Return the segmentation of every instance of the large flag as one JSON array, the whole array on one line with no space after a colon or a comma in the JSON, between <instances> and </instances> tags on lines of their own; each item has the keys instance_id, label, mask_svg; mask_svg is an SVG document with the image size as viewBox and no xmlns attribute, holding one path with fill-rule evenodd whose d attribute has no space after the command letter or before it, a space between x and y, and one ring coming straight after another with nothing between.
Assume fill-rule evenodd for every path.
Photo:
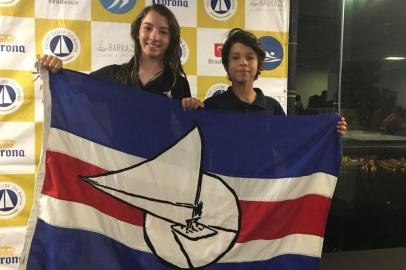
<instances>
[{"instance_id":1,"label":"large flag","mask_svg":"<svg viewBox=\"0 0 406 270\"><path fill-rule=\"evenodd\" d=\"M338 116L334 114L296 117L255 115L205 109L183 111L178 101L106 82L98 81L85 74L64 70L45 80L45 112L43 153L37 177L35 203L30 219L20 269L38 270L43 269L67 270L76 269L219 269L318 269L322 248L324 230L341 158L341 145L336 130Z\"/></svg>"}]
</instances>

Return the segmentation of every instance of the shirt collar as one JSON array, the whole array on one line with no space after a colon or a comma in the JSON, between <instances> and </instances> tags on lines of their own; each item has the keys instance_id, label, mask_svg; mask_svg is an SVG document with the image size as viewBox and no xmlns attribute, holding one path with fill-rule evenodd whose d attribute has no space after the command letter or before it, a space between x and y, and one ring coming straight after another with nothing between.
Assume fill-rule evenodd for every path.
<instances>
[{"instance_id":1,"label":"shirt collar","mask_svg":"<svg viewBox=\"0 0 406 270\"><path fill-rule=\"evenodd\" d=\"M235 95L233 91L231 86L229 86L227 90L227 93L231 96L234 103L238 104L242 103L249 106L254 106L258 107L262 109L266 109L266 102L265 97L262 91L258 88L254 88L254 90L256 93L256 97L254 101L250 104L247 103L243 101Z\"/></svg>"}]
</instances>

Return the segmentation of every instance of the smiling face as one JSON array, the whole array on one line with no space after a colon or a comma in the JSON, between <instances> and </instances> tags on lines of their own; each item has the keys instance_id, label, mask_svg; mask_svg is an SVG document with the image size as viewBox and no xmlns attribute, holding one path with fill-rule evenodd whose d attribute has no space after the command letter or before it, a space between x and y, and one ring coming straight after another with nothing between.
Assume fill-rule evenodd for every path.
<instances>
[{"instance_id":1,"label":"smiling face","mask_svg":"<svg viewBox=\"0 0 406 270\"><path fill-rule=\"evenodd\" d=\"M145 17L142 21L139 31L138 36L139 41L142 53L142 57L146 58L157 59L162 60L169 45L170 41L170 34L167 19L152 9Z\"/></svg>"},{"instance_id":2,"label":"smiling face","mask_svg":"<svg viewBox=\"0 0 406 270\"><path fill-rule=\"evenodd\" d=\"M232 45L228 57L228 66L227 71L231 81L234 83L252 83L255 79L257 73L258 65L258 59L255 51L251 48L239 42L237 42Z\"/></svg>"}]
</instances>

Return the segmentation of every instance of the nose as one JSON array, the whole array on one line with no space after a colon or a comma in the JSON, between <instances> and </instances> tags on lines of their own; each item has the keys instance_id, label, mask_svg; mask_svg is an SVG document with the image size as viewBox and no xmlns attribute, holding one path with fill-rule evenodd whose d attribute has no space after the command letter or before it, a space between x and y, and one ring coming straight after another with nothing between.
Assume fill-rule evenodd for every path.
<instances>
[{"instance_id":1,"label":"nose","mask_svg":"<svg viewBox=\"0 0 406 270\"><path fill-rule=\"evenodd\" d=\"M242 57L241 60L241 65L245 66L248 65L248 62L246 58L244 57Z\"/></svg>"},{"instance_id":2,"label":"nose","mask_svg":"<svg viewBox=\"0 0 406 270\"><path fill-rule=\"evenodd\" d=\"M159 30L158 28L154 28L151 34L152 34L152 38L156 40L159 40L160 36Z\"/></svg>"}]
</instances>

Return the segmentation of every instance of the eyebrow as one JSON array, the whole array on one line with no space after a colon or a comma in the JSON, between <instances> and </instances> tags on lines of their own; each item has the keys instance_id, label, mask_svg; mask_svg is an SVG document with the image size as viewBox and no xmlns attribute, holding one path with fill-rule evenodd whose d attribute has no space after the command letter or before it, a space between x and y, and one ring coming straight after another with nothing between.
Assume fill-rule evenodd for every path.
<instances>
[{"instance_id":1,"label":"eyebrow","mask_svg":"<svg viewBox=\"0 0 406 270\"><path fill-rule=\"evenodd\" d=\"M149 26L154 26L155 28L155 25L151 23L147 22L143 22L142 24L144 25L145 24ZM159 29L164 29L169 30L169 27L159 27Z\"/></svg>"}]
</instances>

